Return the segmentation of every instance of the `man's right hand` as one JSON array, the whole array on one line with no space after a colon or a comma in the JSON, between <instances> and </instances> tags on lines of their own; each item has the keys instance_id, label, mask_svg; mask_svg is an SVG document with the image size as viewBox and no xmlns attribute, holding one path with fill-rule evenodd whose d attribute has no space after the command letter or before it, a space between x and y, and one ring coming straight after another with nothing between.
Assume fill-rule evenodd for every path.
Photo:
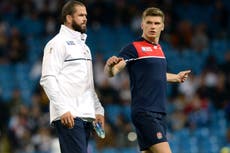
<instances>
[{"instance_id":1,"label":"man's right hand","mask_svg":"<svg viewBox=\"0 0 230 153\"><path fill-rule=\"evenodd\" d=\"M112 67L118 63L122 60L123 60L123 58L119 58L115 56L110 57L107 61L106 64L108 67Z\"/></svg>"},{"instance_id":2,"label":"man's right hand","mask_svg":"<svg viewBox=\"0 0 230 153\"><path fill-rule=\"evenodd\" d=\"M68 112L64 113L61 117L61 123L68 128L73 128L74 124L74 118L70 112Z\"/></svg>"},{"instance_id":3,"label":"man's right hand","mask_svg":"<svg viewBox=\"0 0 230 153\"><path fill-rule=\"evenodd\" d=\"M126 64L123 58L115 57L117 56L113 56L108 59L104 68L104 71L107 76L112 77L118 73L124 68Z\"/></svg>"}]
</instances>

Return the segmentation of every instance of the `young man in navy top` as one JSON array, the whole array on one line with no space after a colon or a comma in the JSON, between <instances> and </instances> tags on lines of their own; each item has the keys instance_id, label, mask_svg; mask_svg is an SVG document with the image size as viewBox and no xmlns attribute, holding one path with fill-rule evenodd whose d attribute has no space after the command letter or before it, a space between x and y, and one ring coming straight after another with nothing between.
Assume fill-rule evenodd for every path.
<instances>
[{"instance_id":1,"label":"young man in navy top","mask_svg":"<svg viewBox=\"0 0 230 153\"><path fill-rule=\"evenodd\" d=\"M130 85L132 98L131 109L131 117L137 133L139 146L142 153L171 153L171 150L167 141L166 134L166 99L167 101L166 90L167 82L184 82L187 78L190 70L179 72L178 74L166 73L167 65L165 56L159 43L160 34L164 29L164 13L158 8L151 7L146 9L143 13L141 27L143 31L142 37L133 42L122 49L118 56L112 56L107 61L104 70L107 76L112 77L126 67L130 77Z\"/></svg>"}]
</instances>

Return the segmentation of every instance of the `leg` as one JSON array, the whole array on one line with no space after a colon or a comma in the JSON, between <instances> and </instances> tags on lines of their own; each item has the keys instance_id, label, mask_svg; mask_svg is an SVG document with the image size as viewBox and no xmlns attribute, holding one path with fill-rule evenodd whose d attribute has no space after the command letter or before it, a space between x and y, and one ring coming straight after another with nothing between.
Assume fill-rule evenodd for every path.
<instances>
[{"instance_id":1,"label":"leg","mask_svg":"<svg viewBox=\"0 0 230 153\"><path fill-rule=\"evenodd\" d=\"M143 151L140 152L142 153L153 153L151 151L147 150Z\"/></svg>"},{"instance_id":2,"label":"leg","mask_svg":"<svg viewBox=\"0 0 230 153\"><path fill-rule=\"evenodd\" d=\"M60 120L55 122L55 127L56 127L59 138L60 145L61 151L63 153L87 153L87 149L88 141L90 133L90 129L89 128L85 122L78 118L76 118L74 127L71 129L69 129L61 124Z\"/></svg>"},{"instance_id":3,"label":"leg","mask_svg":"<svg viewBox=\"0 0 230 153\"><path fill-rule=\"evenodd\" d=\"M150 147L151 153L172 153L169 145L168 142L164 142L160 143L153 145Z\"/></svg>"},{"instance_id":4,"label":"leg","mask_svg":"<svg viewBox=\"0 0 230 153\"><path fill-rule=\"evenodd\" d=\"M164 142L160 143L153 145L149 148L149 150L142 151L141 153L172 153L169 145L168 142Z\"/></svg>"}]
</instances>

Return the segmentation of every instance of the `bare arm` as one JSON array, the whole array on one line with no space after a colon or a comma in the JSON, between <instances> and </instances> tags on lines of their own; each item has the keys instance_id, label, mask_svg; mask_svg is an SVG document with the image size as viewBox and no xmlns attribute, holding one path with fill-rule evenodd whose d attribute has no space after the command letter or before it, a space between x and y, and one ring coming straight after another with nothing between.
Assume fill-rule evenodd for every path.
<instances>
[{"instance_id":1,"label":"bare arm","mask_svg":"<svg viewBox=\"0 0 230 153\"><path fill-rule=\"evenodd\" d=\"M177 74L167 73L166 72L167 82L175 82L182 83L188 78L188 74L192 71L190 70L185 70L187 71L182 71Z\"/></svg>"},{"instance_id":2,"label":"bare arm","mask_svg":"<svg viewBox=\"0 0 230 153\"><path fill-rule=\"evenodd\" d=\"M116 57L117 56L113 56L108 59L104 68L104 72L108 77L112 77L114 76L122 70L126 65L126 61L125 63L124 59Z\"/></svg>"}]
</instances>

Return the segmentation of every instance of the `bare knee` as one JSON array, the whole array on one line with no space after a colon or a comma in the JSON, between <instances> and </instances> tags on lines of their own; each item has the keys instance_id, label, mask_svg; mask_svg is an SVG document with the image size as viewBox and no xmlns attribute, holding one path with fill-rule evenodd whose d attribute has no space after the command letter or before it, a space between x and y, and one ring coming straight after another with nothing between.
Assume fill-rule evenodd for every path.
<instances>
[{"instance_id":1,"label":"bare knee","mask_svg":"<svg viewBox=\"0 0 230 153\"><path fill-rule=\"evenodd\" d=\"M149 150L144 150L146 151L141 151L141 153L154 153Z\"/></svg>"},{"instance_id":2,"label":"bare knee","mask_svg":"<svg viewBox=\"0 0 230 153\"><path fill-rule=\"evenodd\" d=\"M168 142L164 142L160 143L153 145L148 149L151 151L146 153L172 153L169 145Z\"/></svg>"}]
</instances>

